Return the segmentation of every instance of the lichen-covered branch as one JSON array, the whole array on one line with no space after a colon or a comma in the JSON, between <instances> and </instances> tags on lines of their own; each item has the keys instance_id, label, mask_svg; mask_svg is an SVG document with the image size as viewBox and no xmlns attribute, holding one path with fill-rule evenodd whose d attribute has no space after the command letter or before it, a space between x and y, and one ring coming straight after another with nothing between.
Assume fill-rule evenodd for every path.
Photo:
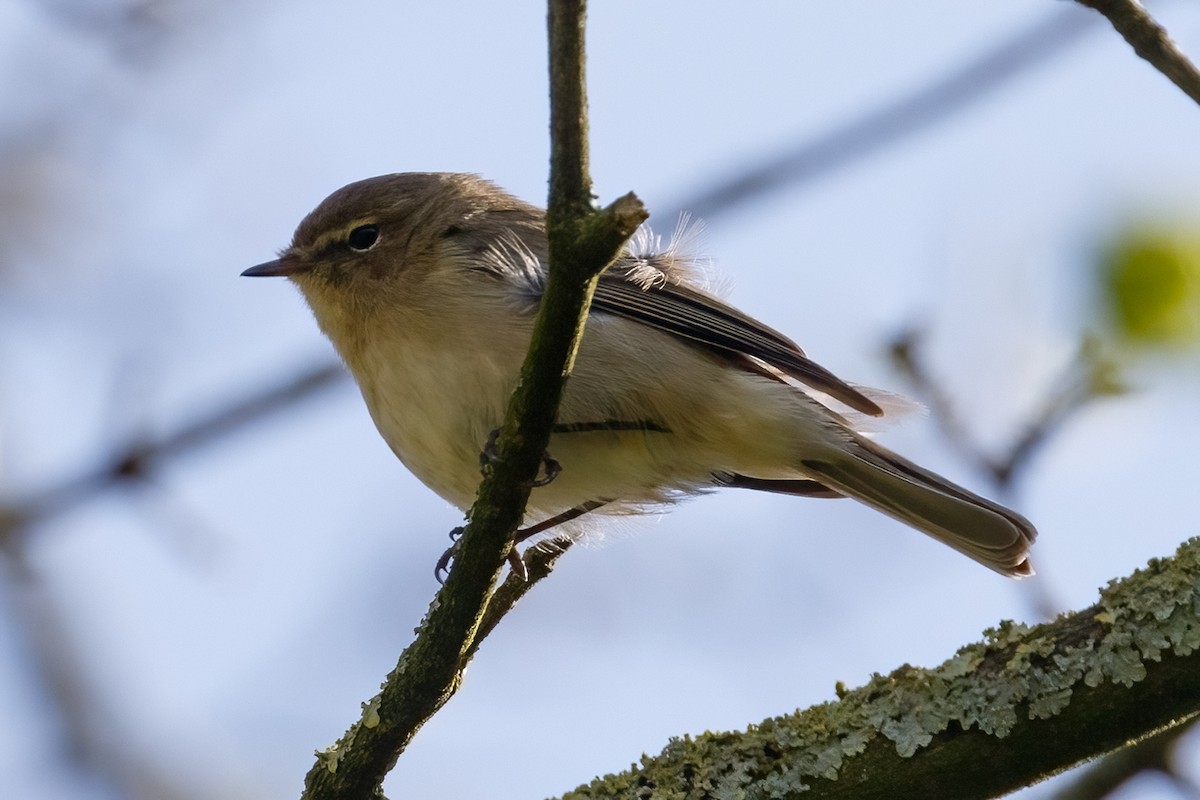
<instances>
[{"instance_id":1,"label":"lichen-covered branch","mask_svg":"<svg viewBox=\"0 0 1200 800\"><path fill-rule=\"evenodd\" d=\"M1152 65L1197 103L1200 103L1200 72L1176 46L1164 28L1159 25L1142 5L1134 0L1077 0L1080 4L1091 8L1104 15L1133 48L1138 55Z\"/></svg>"},{"instance_id":2,"label":"lichen-covered branch","mask_svg":"<svg viewBox=\"0 0 1200 800\"><path fill-rule=\"evenodd\" d=\"M1094 606L1033 628L1006 622L935 669L904 667L841 696L839 700L766 721L740 733L710 733L673 740L662 753L629 772L607 776L564 795L562 800L598 800L602 798L856 798L991 798L1200 715L1200 538L1183 544L1173 558L1154 561L1124 580L1111 582Z\"/></svg>"}]
</instances>

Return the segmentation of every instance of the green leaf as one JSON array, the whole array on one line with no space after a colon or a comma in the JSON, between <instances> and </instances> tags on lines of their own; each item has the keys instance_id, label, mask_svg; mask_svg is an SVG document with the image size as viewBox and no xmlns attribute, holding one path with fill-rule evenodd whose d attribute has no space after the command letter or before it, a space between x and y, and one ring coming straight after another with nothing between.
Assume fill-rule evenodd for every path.
<instances>
[{"instance_id":1,"label":"green leaf","mask_svg":"<svg viewBox=\"0 0 1200 800\"><path fill-rule=\"evenodd\" d=\"M1100 261L1101 295L1117 337L1140 344L1155 345L1191 344L1200 341L1200 237L1193 233L1159 228L1139 227L1130 229L1117 240Z\"/></svg>"}]
</instances>

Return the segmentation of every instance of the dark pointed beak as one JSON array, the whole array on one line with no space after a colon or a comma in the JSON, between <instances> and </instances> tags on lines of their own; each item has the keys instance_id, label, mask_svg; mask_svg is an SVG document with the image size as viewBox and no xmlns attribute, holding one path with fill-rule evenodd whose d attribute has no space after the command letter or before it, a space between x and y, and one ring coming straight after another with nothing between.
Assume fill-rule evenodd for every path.
<instances>
[{"instance_id":1,"label":"dark pointed beak","mask_svg":"<svg viewBox=\"0 0 1200 800\"><path fill-rule=\"evenodd\" d=\"M259 264L243 271L240 276L259 277L289 276L309 271L312 265L292 256L284 255L278 259Z\"/></svg>"}]
</instances>

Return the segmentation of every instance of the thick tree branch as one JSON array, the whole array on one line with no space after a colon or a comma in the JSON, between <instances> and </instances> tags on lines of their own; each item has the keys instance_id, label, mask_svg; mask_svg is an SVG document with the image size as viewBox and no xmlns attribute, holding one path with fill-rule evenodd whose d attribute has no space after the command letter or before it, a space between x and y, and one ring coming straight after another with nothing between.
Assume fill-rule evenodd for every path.
<instances>
[{"instance_id":1,"label":"thick tree branch","mask_svg":"<svg viewBox=\"0 0 1200 800\"><path fill-rule=\"evenodd\" d=\"M549 18L552 133L551 189L547 221L550 240L549 273L529 351L496 442L495 457L485 477L456 551L454 564L409 647L387 679L380 694L364 705L363 717L333 746L321 754L306 778L305 798L368 798L378 796L384 778L416 732L457 691L466 662L476 649L485 613L548 444L557 409L583 327L596 278L647 216L638 199L628 194L600 212L592 210L587 165L583 32L586 4L581 0L551 0ZM524 591L505 593L500 611L512 606ZM498 617L487 617L488 632Z\"/></svg>"},{"instance_id":2,"label":"thick tree branch","mask_svg":"<svg viewBox=\"0 0 1200 800\"><path fill-rule=\"evenodd\" d=\"M905 666L833 701L792 715L767 720L743 733L704 734L672 741L659 757L644 758L641 768L599 779L563 796L563 800L654 797L839 798L991 798L1035 782L1079 763L1200 715L1200 539L1192 539L1170 559L1155 560L1126 579L1109 583L1096 605L1033 628L1005 622L934 670Z\"/></svg>"},{"instance_id":3,"label":"thick tree branch","mask_svg":"<svg viewBox=\"0 0 1200 800\"><path fill-rule=\"evenodd\" d=\"M1163 27L1158 24L1137 0L1076 0L1081 4L1097 11L1108 19L1113 26L1133 48L1137 54L1169 79L1195 102L1200 104L1200 73L1192 63L1177 47Z\"/></svg>"}]
</instances>

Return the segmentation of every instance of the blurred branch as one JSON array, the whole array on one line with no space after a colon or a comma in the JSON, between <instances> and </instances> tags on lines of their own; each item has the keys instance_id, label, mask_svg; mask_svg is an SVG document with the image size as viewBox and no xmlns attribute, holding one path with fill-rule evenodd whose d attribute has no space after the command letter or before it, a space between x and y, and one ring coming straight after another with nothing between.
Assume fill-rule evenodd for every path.
<instances>
[{"instance_id":1,"label":"blurred branch","mask_svg":"<svg viewBox=\"0 0 1200 800\"><path fill-rule=\"evenodd\" d=\"M10 549L0 557L0 608L7 609L20 624L14 627L14 644L25 651L12 664L21 664L43 692L47 708L41 711L41 721L49 724L60 739L60 751L65 762L80 773L80 781L103 796L131 800L199 800L205 792L142 755L124 737L117 735L91 684L95 671L91 651L78 645L68 623L79 609L57 601L48 582L38 580Z\"/></svg>"},{"instance_id":2,"label":"blurred branch","mask_svg":"<svg viewBox=\"0 0 1200 800\"><path fill-rule=\"evenodd\" d=\"M343 379L347 375L339 363L316 367L192 421L163 436L131 441L105 462L20 500L0 506L0 582L4 590L4 606L16 617L33 673L37 676L54 711L45 716L60 722L65 752L74 764L87 771L92 786L104 786L116 797L174 800L197 797L196 790L140 761L114 733L95 705L85 678L89 674L88 659L75 647L65 621L67 616L50 595L50 589L32 574L24 561L26 534L35 526L72 509L119 485L144 485L165 460L181 457L228 435Z\"/></svg>"},{"instance_id":3,"label":"blurred branch","mask_svg":"<svg viewBox=\"0 0 1200 800\"><path fill-rule=\"evenodd\" d=\"M367 798L378 796L383 779L421 726L449 700L459 686L466 663L498 617L485 617L495 586L546 451L559 402L583 328L596 279L647 215L639 200L630 193L599 212L593 209L588 166L584 32L586 9L585 0L550 0L548 18L551 114L550 196L547 213L550 255L547 280L529 350L497 440L495 458L486 474L455 554L454 564L417 632L377 696L364 706L364 714L335 745L320 754L305 780L304 798ZM528 590L528 586L504 593L495 613L506 611ZM554 557L538 560L540 577L548 573Z\"/></svg>"},{"instance_id":4,"label":"blurred branch","mask_svg":"<svg viewBox=\"0 0 1200 800\"><path fill-rule=\"evenodd\" d=\"M143 62L163 44L169 35L181 27L172 16L181 10L178 0L119 0L115 2L96 3L89 0L39 0L38 6L61 22L66 28L109 46L118 56L128 61Z\"/></svg>"},{"instance_id":5,"label":"blurred branch","mask_svg":"<svg viewBox=\"0 0 1200 800\"><path fill-rule=\"evenodd\" d=\"M1078 4L1094 9L1107 18L1113 26L1133 48L1136 53L1169 79L1195 102L1200 104L1200 73L1192 63L1177 47L1163 27L1158 24L1137 0L1077 0Z\"/></svg>"},{"instance_id":6,"label":"blurred branch","mask_svg":"<svg viewBox=\"0 0 1200 800\"><path fill-rule=\"evenodd\" d=\"M1071 8L1057 13L995 46L950 75L848 123L757 164L686 199L662 217L669 219L684 211L708 221L743 204L789 186L810 182L842 168L956 114L1030 70L1066 52L1068 46L1082 39L1083 34L1092 29L1091 19Z\"/></svg>"},{"instance_id":7,"label":"blurred branch","mask_svg":"<svg viewBox=\"0 0 1200 800\"><path fill-rule=\"evenodd\" d=\"M96 712L89 701L85 681L88 671L82 667L88 662L73 645L72 639L64 629L64 620L42 581L33 580L26 566L10 551L5 551L0 559L0 586L4 599L3 607L21 624L13 626L18 638L16 643L23 652L13 660L13 664L23 664L42 692L47 708L43 715L54 727L59 740L61 758L73 767L88 773L89 783L98 788L102 787L116 797L124 796L105 760L99 757L95 749Z\"/></svg>"},{"instance_id":8,"label":"blurred branch","mask_svg":"<svg viewBox=\"0 0 1200 800\"><path fill-rule=\"evenodd\" d=\"M1121 393L1125 389L1118 378L1116 365L1106 358L1092 339L1084 339L1078 352L1043 399L1039 409L1004 455L990 456L975 440L959 416L954 402L927 370L920 356L921 332L914 329L897 336L888 347L892 361L914 388L919 397L929 408L933 419L945 439L967 461L989 475L999 489L1007 490L1039 449L1062 428L1073 414L1097 397Z\"/></svg>"},{"instance_id":9,"label":"blurred branch","mask_svg":"<svg viewBox=\"0 0 1200 800\"><path fill-rule=\"evenodd\" d=\"M900 800L951 797L961 800L996 797L1200 715L1200 538L1183 544L1172 559L1157 559L1123 580L1110 582L1096 605L1032 628L1008 622L986 633L987 641L965 646L939 667L924 670L906 665L855 690L839 693L838 700L754 725L744 732L711 733L672 740L661 754L622 774L605 776L562 796L564 800L645 797L768 797L786 799Z\"/></svg>"},{"instance_id":10,"label":"blurred branch","mask_svg":"<svg viewBox=\"0 0 1200 800\"><path fill-rule=\"evenodd\" d=\"M1156 771L1175 781L1183 781L1174 765L1175 752L1181 738L1193 729L1195 721L1164 730L1131 746L1113 753L1083 772L1064 788L1053 794L1054 800L1100 800L1110 795L1143 771Z\"/></svg>"},{"instance_id":11,"label":"blurred branch","mask_svg":"<svg viewBox=\"0 0 1200 800\"><path fill-rule=\"evenodd\" d=\"M1003 455L990 455L976 440L957 412L956 403L929 372L921 356L922 331L912 329L896 337L889 347L892 362L908 380L918 398L926 404L934 423L947 443L964 460L988 476L1001 494L1010 493L1017 479L1027 468L1033 457L1068 421L1075 413L1097 397L1122 393L1125 389L1120 379L1117 366L1104 354L1098 341L1085 337L1076 355L1047 389L1040 405ZM1049 586L1044 582L1036 582L1026 596L1039 619L1051 619L1062 606L1053 600Z\"/></svg>"},{"instance_id":12,"label":"blurred branch","mask_svg":"<svg viewBox=\"0 0 1200 800\"><path fill-rule=\"evenodd\" d=\"M1039 411L1003 457L990 457L976 444L958 416L953 402L926 370L919 356L920 334L914 329L896 338L890 348L893 362L898 366L928 405L934 420L946 440L967 460L988 473L1000 489L1009 489L1017 476L1025 469L1035 452L1048 442L1073 414L1097 397L1114 395L1126 391L1115 364L1101 350L1101 345L1093 338L1085 338L1077 354L1045 397ZM1109 795L1142 771L1158 771L1178 782L1183 781L1170 760L1179 739L1194 727L1195 721L1191 721L1110 755L1083 772L1073 783L1055 795L1055 800L1099 800ZM1051 616L1051 604L1043 586L1037 604L1042 617Z\"/></svg>"},{"instance_id":13,"label":"blurred branch","mask_svg":"<svg viewBox=\"0 0 1200 800\"><path fill-rule=\"evenodd\" d=\"M12 545L15 534L58 514L64 513L93 498L99 493L123 484L141 483L166 460L180 457L212 443L345 378L347 374L340 364L331 363L309 369L300 374L187 423L176 430L157 438L134 440L126 444L105 462L23 499L0 506L0 543Z\"/></svg>"}]
</instances>

